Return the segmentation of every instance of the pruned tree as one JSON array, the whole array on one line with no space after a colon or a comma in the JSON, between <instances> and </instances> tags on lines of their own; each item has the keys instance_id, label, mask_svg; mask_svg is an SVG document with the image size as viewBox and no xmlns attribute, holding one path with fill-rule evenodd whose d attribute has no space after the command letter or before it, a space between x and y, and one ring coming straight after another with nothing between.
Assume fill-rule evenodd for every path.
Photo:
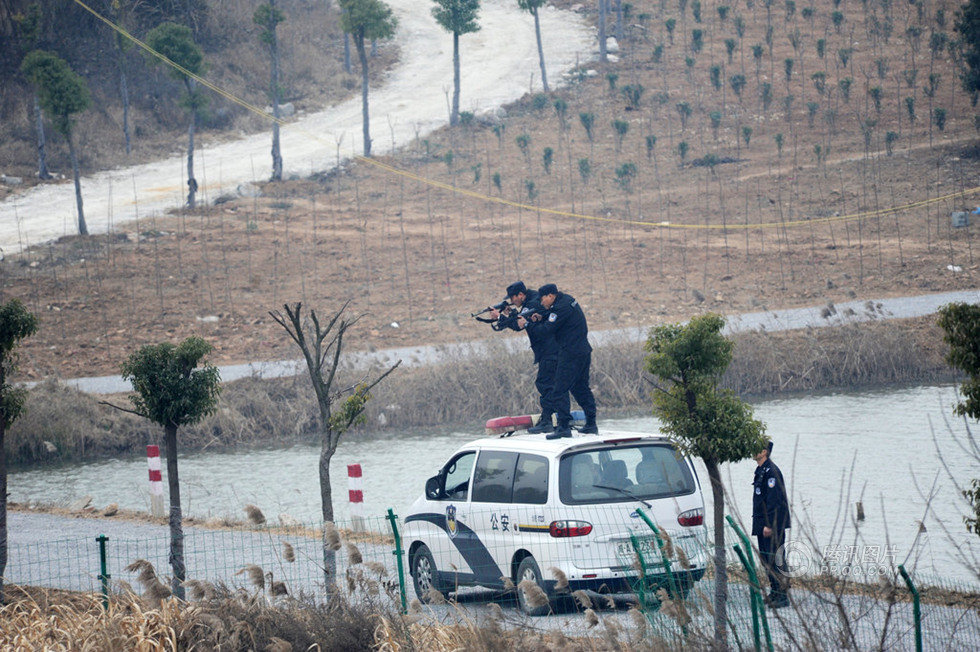
<instances>
[{"instance_id":1,"label":"pruned tree","mask_svg":"<svg viewBox=\"0 0 980 652\"><path fill-rule=\"evenodd\" d=\"M194 173L194 141L197 121L200 111L207 105L207 96L203 93L194 77L202 75L206 68L203 53L194 40L191 28L171 22L164 22L153 29L147 34L145 41L150 48L166 58L170 67L168 74L174 79L183 83L185 91L180 103L189 113L187 166L187 183L188 187L187 206L193 209L196 205L196 194L198 186ZM150 61L162 63L154 56Z\"/></svg>"},{"instance_id":2,"label":"pruned tree","mask_svg":"<svg viewBox=\"0 0 980 652\"><path fill-rule=\"evenodd\" d=\"M450 125L456 125L459 121L460 79L460 62L459 39L461 34L472 33L481 29L476 20L480 5L480 0L433 0L436 6L432 7L432 13L436 21L447 31L453 34L453 56L454 88L450 119Z\"/></svg>"},{"instance_id":3,"label":"pruned tree","mask_svg":"<svg viewBox=\"0 0 980 652\"><path fill-rule=\"evenodd\" d=\"M276 7L276 0L271 0L258 6L253 16L253 22L261 28L259 36L261 42L268 45L270 54L270 80L269 95L273 114L272 137L272 168L271 181L282 181L283 163L280 148L280 104L281 90L279 80L280 63L277 30L277 26L285 20L285 15Z\"/></svg>"},{"instance_id":4,"label":"pruned tree","mask_svg":"<svg viewBox=\"0 0 980 652\"><path fill-rule=\"evenodd\" d=\"M212 350L212 345L198 337L189 337L177 345L166 343L144 346L130 356L121 366L123 378L132 382L135 393L129 396L133 409L112 405L112 407L144 417L164 428L170 506L169 511L170 544L169 561L172 569L171 590L180 599L184 598L183 583L186 577L183 547L182 514L178 466L177 432L181 426L195 423L215 411L220 391L220 377L218 368L202 361Z\"/></svg>"},{"instance_id":5,"label":"pruned tree","mask_svg":"<svg viewBox=\"0 0 980 652\"><path fill-rule=\"evenodd\" d=\"M388 5L381 0L339 0L341 12L341 27L353 39L360 63L362 80L362 111L363 155L367 157L371 156L371 143L369 121L369 102L368 98L369 80L368 60L366 42L391 38L394 34L397 26L397 21Z\"/></svg>"},{"instance_id":6,"label":"pruned tree","mask_svg":"<svg viewBox=\"0 0 980 652\"><path fill-rule=\"evenodd\" d=\"M654 327L644 347L649 353L645 361L645 369L664 385L656 384L653 401L654 413L662 422L662 428L682 452L702 458L710 478L713 506L715 592L714 597L714 642L717 649L727 649L727 573L724 528L725 496L719 465L752 457L764 446L764 425L753 417L751 408L730 391L717 386L732 359L733 343L721 334L725 321L720 315L708 313L694 317L686 324L674 324Z\"/></svg>"},{"instance_id":7,"label":"pruned tree","mask_svg":"<svg viewBox=\"0 0 980 652\"><path fill-rule=\"evenodd\" d=\"M543 92L548 93L550 89L548 84L546 68L542 42L539 13L540 8L546 4L546 0L517 0L519 7L533 16L535 29L536 40L539 57L539 61Z\"/></svg>"},{"instance_id":8,"label":"pruned tree","mask_svg":"<svg viewBox=\"0 0 980 652\"><path fill-rule=\"evenodd\" d=\"M42 14L40 4L35 2L29 5L24 12L13 16L13 21L16 26L16 33L20 41L19 52L30 51L37 47L40 39ZM38 178L44 180L52 179L47 166L46 145L46 138L41 107L36 87L33 91L33 105L38 163Z\"/></svg>"},{"instance_id":9,"label":"pruned tree","mask_svg":"<svg viewBox=\"0 0 980 652\"><path fill-rule=\"evenodd\" d=\"M11 299L0 306L0 605L4 605L4 586L3 581L7 560L8 545L7 524L7 474L5 440L5 432L20 414L27 392L23 387L16 387L8 381L16 368L16 356L14 351L20 341L34 334L37 330L37 317L27 309L19 299Z\"/></svg>"},{"instance_id":10,"label":"pruned tree","mask_svg":"<svg viewBox=\"0 0 980 652\"><path fill-rule=\"evenodd\" d=\"M74 115L87 109L91 102L88 88L84 80L72 71L68 63L53 53L41 50L34 50L25 57L20 69L35 87L40 105L54 125L56 131L65 137L68 144L73 172L77 211L78 231L80 235L87 235L88 231L84 216L78 159L72 134Z\"/></svg>"},{"instance_id":11,"label":"pruned tree","mask_svg":"<svg viewBox=\"0 0 980 652\"><path fill-rule=\"evenodd\" d=\"M322 518L325 523L335 521L330 480L330 463L344 434L354 425L362 422L365 406L370 397L370 391L399 366L400 360L381 374L372 378L365 378L354 384L340 389L335 387L346 332L359 321L360 316L348 318L346 314L349 302L345 304L325 322L321 322L315 310L310 309L308 317L304 317L301 303L284 304L283 311L270 311L270 315L285 331L302 352L317 401L321 447L318 466ZM333 587L336 574L336 552L325 539L323 543L324 572L327 586Z\"/></svg>"}]
</instances>

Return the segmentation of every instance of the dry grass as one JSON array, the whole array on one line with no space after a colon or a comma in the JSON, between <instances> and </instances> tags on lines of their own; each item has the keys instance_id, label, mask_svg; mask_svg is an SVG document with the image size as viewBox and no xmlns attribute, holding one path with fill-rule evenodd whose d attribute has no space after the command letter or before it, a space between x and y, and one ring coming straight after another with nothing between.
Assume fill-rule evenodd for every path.
<instances>
[{"instance_id":1,"label":"dry grass","mask_svg":"<svg viewBox=\"0 0 980 652\"><path fill-rule=\"evenodd\" d=\"M782 333L752 333L736 336L735 358L723 382L742 395L764 396L782 392L859 388L892 384L947 380L954 377L945 362L941 334L932 317ZM387 430L393 432L443 425L479 425L494 415L532 413L538 408L533 386L534 367L529 353L509 353L499 343L482 356L459 356L443 364L410 369L394 376L377 388L366 412L368 423L355 437ZM95 398L48 381L32 389L25 412L8 433L9 456L16 464L56 459L94 457L141 450L144 445L160 442L161 430L149 422L97 404ZM314 399L307 379L302 376L270 381L247 379L227 384L218 411L199 424L180 429L181 446L187 449L315 439L318 423ZM592 384L601 410L645 409L649 388L642 371L643 351L639 343L623 341L602 346L593 353ZM262 514L248 514L253 521Z\"/></svg>"}]
</instances>

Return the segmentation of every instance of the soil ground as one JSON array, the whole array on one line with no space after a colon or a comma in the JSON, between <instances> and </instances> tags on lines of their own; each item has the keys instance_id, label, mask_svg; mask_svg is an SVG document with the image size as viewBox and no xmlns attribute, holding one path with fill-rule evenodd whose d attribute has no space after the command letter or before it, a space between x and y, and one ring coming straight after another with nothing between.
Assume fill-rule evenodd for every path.
<instances>
[{"instance_id":1,"label":"soil ground","mask_svg":"<svg viewBox=\"0 0 980 652\"><path fill-rule=\"evenodd\" d=\"M638 1L615 63L584 65L569 86L548 96L526 97L496 117L437 132L390 156L305 180L265 185L263 198L235 200L190 213L144 220L107 237L69 238L5 259L0 267L3 295L22 297L41 317L41 331L23 347L21 377L90 375L115 372L123 358L142 344L201 334L215 345L215 363L297 357L292 344L266 312L294 300L328 314L346 303L363 318L346 342L353 350L469 340L486 336L486 329L468 314L500 299L507 284L521 278L533 287L550 280L582 301L592 329L662 323L708 310L729 313L977 287L976 227L952 228L950 212L973 207L972 185L980 167L970 98L961 91L947 49L932 50L907 27L924 24L937 33L950 34L950 19L916 15L914 6L840 5L844 24L838 32L830 5L816 7L812 19L756 4L723 11L712 1L702 3L700 24L676 7ZM693 30L702 30L703 50L692 50ZM622 87L645 89L632 105ZM745 82L737 97L730 79L739 74ZM910 123L906 97L912 97L917 119ZM677 19L672 43L664 20ZM764 46L757 68L752 45ZM724 39L736 41L730 61ZM883 20L891 24L888 40L882 34ZM795 61L787 81L785 60Z\"/></svg>"}]
</instances>

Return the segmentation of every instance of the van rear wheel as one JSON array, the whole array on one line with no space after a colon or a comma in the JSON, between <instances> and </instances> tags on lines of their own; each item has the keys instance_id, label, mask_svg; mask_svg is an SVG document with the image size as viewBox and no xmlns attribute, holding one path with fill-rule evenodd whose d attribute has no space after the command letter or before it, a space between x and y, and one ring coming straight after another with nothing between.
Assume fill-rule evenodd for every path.
<instances>
[{"instance_id":1,"label":"van rear wheel","mask_svg":"<svg viewBox=\"0 0 980 652\"><path fill-rule=\"evenodd\" d=\"M432 555L429 549L423 544L417 549L412 557L410 570L417 598L423 603L432 602L432 590L443 592L441 584L437 580L438 572Z\"/></svg>"},{"instance_id":2,"label":"van rear wheel","mask_svg":"<svg viewBox=\"0 0 980 652\"><path fill-rule=\"evenodd\" d=\"M550 600L542 580L540 570L533 556L527 556L520 562L517 572L517 594L519 605L522 611L530 616L544 616L551 612Z\"/></svg>"}]
</instances>

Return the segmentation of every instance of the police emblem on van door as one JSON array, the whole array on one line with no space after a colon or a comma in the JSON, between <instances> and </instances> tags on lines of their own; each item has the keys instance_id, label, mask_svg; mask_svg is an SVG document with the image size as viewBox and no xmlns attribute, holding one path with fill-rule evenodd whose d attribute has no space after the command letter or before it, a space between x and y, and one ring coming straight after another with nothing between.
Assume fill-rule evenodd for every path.
<instances>
[{"instance_id":1,"label":"police emblem on van door","mask_svg":"<svg viewBox=\"0 0 980 652\"><path fill-rule=\"evenodd\" d=\"M456 515L457 509L453 504L446 507L446 523L447 531L450 537L454 537L457 533L457 526Z\"/></svg>"}]
</instances>

